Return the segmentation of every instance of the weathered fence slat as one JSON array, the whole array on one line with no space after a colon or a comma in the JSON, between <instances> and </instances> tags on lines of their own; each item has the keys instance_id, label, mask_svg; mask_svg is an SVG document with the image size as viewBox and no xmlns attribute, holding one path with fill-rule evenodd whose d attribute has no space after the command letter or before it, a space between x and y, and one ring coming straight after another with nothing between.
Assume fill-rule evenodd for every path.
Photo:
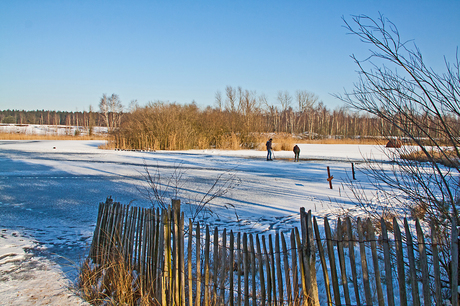
<instances>
[{"instance_id":1,"label":"weathered fence slat","mask_svg":"<svg viewBox=\"0 0 460 306\"><path fill-rule=\"evenodd\" d=\"M374 274L378 300L379 306L384 306L385 304L382 287L381 281L381 277L380 273L378 256L377 251L376 243L376 239L374 231L374 228L369 218L367 221L368 239L370 240L371 244L371 250L373 262Z\"/></svg>"},{"instance_id":2,"label":"weathered fence slat","mask_svg":"<svg viewBox=\"0 0 460 306\"><path fill-rule=\"evenodd\" d=\"M316 266L316 250L315 246L313 229L312 220L311 210L309 210L307 216L307 248L308 250L307 255L309 256L310 266L310 284L311 290L308 294L308 303L314 306L319 306L319 298L316 273L317 275Z\"/></svg>"},{"instance_id":3,"label":"weathered fence slat","mask_svg":"<svg viewBox=\"0 0 460 306\"><path fill-rule=\"evenodd\" d=\"M256 306L257 302L257 298L256 275L256 271L255 250L254 246L253 235L248 233L249 237L249 251L251 263L251 277L252 285L251 283L252 291L252 302L253 306Z\"/></svg>"},{"instance_id":4,"label":"weathered fence slat","mask_svg":"<svg viewBox=\"0 0 460 306\"><path fill-rule=\"evenodd\" d=\"M186 289L185 274L185 251L184 246L185 248L184 241L184 212L181 213L180 224L180 248L181 252L180 257L180 264L181 270L179 271L180 275L181 293L181 306L185 306L186 302L185 287Z\"/></svg>"},{"instance_id":5,"label":"weathered fence slat","mask_svg":"<svg viewBox=\"0 0 460 306\"><path fill-rule=\"evenodd\" d=\"M349 216L346 220L347 234L347 239L349 250L349 258L352 275L352 280L354 289L355 299L357 306L361 306L358 282L355 254L354 243L352 225Z\"/></svg>"},{"instance_id":6,"label":"weathered fence slat","mask_svg":"<svg viewBox=\"0 0 460 306\"><path fill-rule=\"evenodd\" d=\"M321 238L318 227L315 216L314 218L313 216L313 222L317 244L319 254L323 272L323 274L325 282L327 301L328 305L332 305L332 297L330 289L330 284L325 257L325 253L321 242Z\"/></svg>"},{"instance_id":7,"label":"weathered fence slat","mask_svg":"<svg viewBox=\"0 0 460 306\"><path fill-rule=\"evenodd\" d=\"M280 305L283 305L284 301L283 296L284 298L282 272L281 262L280 241L280 235L278 231L275 235L275 253L277 274L276 274L278 282L278 287L279 293L278 291L279 301Z\"/></svg>"},{"instance_id":8,"label":"weathered fence slat","mask_svg":"<svg viewBox=\"0 0 460 306\"><path fill-rule=\"evenodd\" d=\"M395 306L394 298L394 294L392 276L391 262L390 251L390 247L388 239L387 227L384 218L381 218L382 244L383 244L384 254L385 276L387 292L387 305L391 306Z\"/></svg>"},{"instance_id":9,"label":"weathered fence slat","mask_svg":"<svg viewBox=\"0 0 460 306\"><path fill-rule=\"evenodd\" d=\"M364 294L365 292L366 305L373 305L371 292L370 289L370 284L368 268L366 253L364 239L363 231L364 223L363 225L360 218L358 218L357 222L357 226L359 241L360 251L360 255L362 270L363 278Z\"/></svg>"},{"instance_id":10,"label":"weathered fence slat","mask_svg":"<svg viewBox=\"0 0 460 306\"><path fill-rule=\"evenodd\" d=\"M204 297L204 304L205 306L209 305L210 301L210 296L209 298L210 292L209 284L210 278L210 270L209 266L210 256L210 236L209 227L210 226L206 225L206 229L205 250L205 268L204 266L205 274Z\"/></svg>"},{"instance_id":11,"label":"weathered fence slat","mask_svg":"<svg viewBox=\"0 0 460 306\"><path fill-rule=\"evenodd\" d=\"M289 271L289 263L287 247L285 238L283 233L282 232L280 233L281 237L282 248L283 258L283 263L284 269L286 288L287 301L289 305L292 305L292 292L290 279L291 279Z\"/></svg>"},{"instance_id":12,"label":"weathered fence slat","mask_svg":"<svg viewBox=\"0 0 460 306\"><path fill-rule=\"evenodd\" d=\"M266 301L265 282L263 264L263 256L261 248L259 236L256 233L256 241L257 255L259 271L259 277L260 283L261 289L260 287L261 297L261 305L264 306Z\"/></svg>"},{"instance_id":13,"label":"weathered fence slat","mask_svg":"<svg viewBox=\"0 0 460 306\"><path fill-rule=\"evenodd\" d=\"M251 293L252 305L255 306L257 302L257 296L256 275L256 271L255 250L254 246L253 235L252 234L248 234L249 240L249 247L248 251L250 260L251 272Z\"/></svg>"},{"instance_id":14,"label":"weathered fence slat","mask_svg":"<svg viewBox=\"0 0 460 306\"><path fill-rule=\"evenodd\" d=\"M302 287L302 294L303 292L302 300L306 301L308 298L307 282L305 272L303 256L302 244L300 239L300 235L298 230L299 229L295 228L295 236L297 245L298 259L299 263L300 275Z\"/></svg>"},{"instance_id":15,"label":"weathered fence slat","mask_svg":"<svg viewBox=\"0 0 460 306\"><path fill-rule=\"evenodd\" d=\"M159 231L158 254L158 258L157 269L158 273L157 280L157 298L162 304L163 302L163 293L166 289L163 282L164 276L163 270L164 271L165 260L163 260L165 252L164 245L164 231L165 225L164 227L165 221L164 216L165 214L163 209L161 215L160 213L159 226Z\"/></svg>"},{"instance_id":16,"label":"weathered fence slat","mask_svg":"<svg viewBox=\"0 0 460 306\"><path fill-rule=\"evenodd\" d=\"M424 300L424 305L429 306L431 305L431 297L429 283L428 263L427 258L425 241L423 233L418 219L416 219L416 227L417 239L420 257L420 264L422 275L423 292Z\"/></svg>"},{"instance_id":17,"label":"weathered fence slat","mask_svg":"<svg viewBox=\"0 0 460 306\"><path fill-rule=\"evenodd\" d=\"M314 267L311 263L311 244L309 240L309 235L307 223L308 216L307 215L304 208L300 208L300 221L302 237L302 242L299 241L299 250L301 254L298 259L302 261L301 269L303 274L301 274L304 288L304 301L309 305L313 304L311 299L312 293L312 273L311 268Z\"/></svg>"},{"instance_id":18,"label":"weathered fence slat","mask_svg":"<svg viewBox=\"0 0 460 306\"><path fill-rule=\"evenodd\" d=\"M435 305L438 305L442 303L441 288L441 281L440 276L441 274L440 269L439 258L438 247L438 243L439 239L437 231L435 230L435 226L434 222L431 222L430 226L431 238L431 242L433 262L433 271L435 282Z\"/></svg>"},{"instance_id":19,"label":"weathered fence slat","mask_svg":"<svg viewBox=\"0 0 460 306\"><path fill-rule=\"evenodd\" d=\"M237 290L237 306L241 306L242 298L241 282L243 261L241 249L241 234L242 233L238 232L237 237L237 257L238 255L237 264L237 285L238 283Z\"/></svg>"},{"instance_id":20,"label":"weathered fence slat","mask_svg":"<svg viewBox=\"0 0 460 306\"><path fill-rule=\"evenodd\" d=\"M291 264L292 270L293 290L293 300L296 305L300 297L299 296L298 277L297 256L297 249L295 239L295 232L292 228L290 237L291 241Z\"/></svg>"},{"instance_id":21,"label":"weathered fence slat","mask_svg":"<svg viewBox=\"0 0 460 306\"><path fill-rule=\"evenodd\" d=\"M213 305L217 305L218 291L218 281L219 251L219 244L218 229L216 226L214 232L213 254L213 284L212 289L213 287L212 293L212 297Z\"/></svg>"},{"instance_id":22,"label":"weathered fence slat","mask_svg":"<svg viewBox=\"0 0 460 306\"><path fill-rule=\"evenodd\" d=\"M197 222L196 229L195 238L196 236L196 291L195 304L196 306L200 306L201 304L201 286L202 282L201 263L201 239L200 228L200 224L201 223Z\"/></svg>"},{"instance_id":23,"label":"weathered fence slat","mask_svg":"<svg viewBox=\"0 0 460 306\"><path fill-rule=\"evenodd\" d=\"M324 218L324 228L326 236L326 240L328 252L328 257L330 265L331 273L331 277L333 288L335 305L341 305L341 301L339 287L339 283L338 281L336 265L334 251L332 238L331 231L328 220L327 218Z\"/></svg>"},{"instance_id":24,"label":"weathered fence slat","mask_svg":"<svg viewBox=\"0 0 460 306\"><path fill-rule=\"evenodd\" d=\"M351 304L348 285L347 278L347 274L345 260L345 256L343 246L343 238L342 223L340 218L338 219L337 228L337 245L339 261L339 265L341 270L341 274L343 290L345 299L345 303L346 305L350 305Z\"/></svg>"},{"instance_id":25,"label":"weathered fence slat","mask_svg":"<svg viewBox=\"0 0 460 306\"><path fill-rule=\"evenodd\" d=\"M230 254L229 263L230 261L229 282L230 287L229 290L229 302L230 306L234 306L234 273L235 269L234 262L234 235L232 229L230 232L229 242L230 244L230 251L229 256Z\"/></svg>"},{"instance_id":26,"label":"weathered fence slat","mask_svg":"<svg viewBox=\"0 0 460 306\"><path fill-rule=\"evenodd\" d=\"M244 281L244 304L245 306L249 306L249 265L248 252L247 237L247 233L243 233L243 261Z\"/></svg>"},{"instance_id":27,"label":"weathered fence slat","mask_svg":"<svg viewBox=\"0 0 460 306\"><path fill-rule=\"evenodd\" d=\"M192 254L193 234L193 226L192 219L189 219L188 242L187 253L188 257L187 258L188 278L188 289L189 294L188 296L189 306L193 306L193 285L192 264ZM196 250L199 250L198 246Z\"/></svg>"},{"instance_id":28,"label":"weathered fence slat","mask_svg":"<svg viewBox=\"0 0 460 306\"><path fill-rule=\"evenodd\" d=\"M163 214L164 222L163 220L164 236L164 252L165 252L164 256L165 258L163 267L163 271L162 300L162 304L166 306L171 304L170 300L171 288L170 284L171 276L170 278L171 264L171 241L170 239L171 235L170 231L171 227L169 217L170 219L170 212L166 213L163 210Z\"/></svg>"},{"instance_id":29,"label":"weathered fence slat","mask_svg":"<svg viewBox=\"0 0 460 306\"><path fill-rule=\"evenodd\" d=\"M262 239L263 249L265 257L265 261L267 277L266 276L267 291L268 305L272 305L272 301L271 296L272 298L271 274L272 274L270 266L269 255L267 249L265 240L265 236L262 236Z\"/></svg>"},{"instance_id":30,"label":"weathered fence slat","mask_svg":"<svg viewBox=\"0 0 460 306\"><path fill-rule=\"evenodd\" d=\"M458 264L459 266L458 257L458 236L459 234L457 226L457 216L453 215L452 218L451 250L452 264L452 273L451 277L452 281L451 287L452 293L452 306L458 306L459 303L458 298Z\"/></svg>"},{"instance_id":31,"label":"weathered fence slat","mask_svg":"<svg viewBox=\"0 0 460 306\"><path fill-rule=\"evenodd\" d=\"M404 218L404 224L406 239L407 246L407 250L409 265L409 273L411 285L412 293L413 305L416 306L420 306L420 300L416 272L415 265L415 261L413 247L413 241L412 236L410 232L408 223L406 218Z\"/></svg>"},{"instance_id":32,"label":"weathered fence slat","mask_svg":"<svg viewBox=\"0 0 460 306\"><path fill-rule=\"evenodd\" d=\"M393 218L393 224L395 239L396 261L397 265L398 277L399 292L400 300L400 306L407 306L407 297L405 281L404 258L402 246L402 239L400 229L398 224L396 218Z\"/></svg>"},{"instance_id":33,"label":"weathered fence slat","mask_svg":"<svg viewBox=\"0 0 460 306\"><path fill-rule=\"evenodd\" d=\"M269 255L271 268L272 274L271 273L272 279L272 284L273 302L275 306L276 306L278 302L277 296L276 285L276 277L277 273L274 255L274 250L273 246L272 237L271 235L268 235L269 251Z\"/></svg>"},{"instance_id":34,"label":"weathered fence slat","mask_svg":"<svg viewBox=\"0 0 460 306\"><path fill-rule=\"evenodd\" d=\"M225 283L227 266L227 237L226 230L224 227L222 235L222 244L220 254L221 269L220 276L220 292L219 303L224 305L225 301L225 286L224 288Z\"/></svg>"}]
</instances>

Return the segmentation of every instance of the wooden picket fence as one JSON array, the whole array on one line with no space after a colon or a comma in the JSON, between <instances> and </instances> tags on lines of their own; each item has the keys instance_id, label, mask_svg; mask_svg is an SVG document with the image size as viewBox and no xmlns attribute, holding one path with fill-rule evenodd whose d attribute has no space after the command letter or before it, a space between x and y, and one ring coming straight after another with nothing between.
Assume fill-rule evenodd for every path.
<instances>
[{"instance_id":1,"label":"wooden picket fence","mask_svg":"<svg viewBox=\"0 0 460 306\"><path fill-rule=\"evenodd\" d=\"M324 227L321 233L315 217L301 209L301 229L292 228L288 236L281 232L269 236L229 232L190 222L184 229L184 214L180 212L180 201L173 199L171 208L162 211L121 205L110 200L100 204L97 223L89 256L95 264L103 264L114 254L120 255L137 273L140 286L154 298L152 303L162 305L321 305L441 305L442 299L441 271L439 265L439 243L435 229L431 228L431 243L426 242L420 223L416 221L416 237L414 242L407 220L403 220L404 236L395 218L393 222L393 233L390 240L386 221L381 220L379 237L375 237L375 229L369 220L363 221L359 219L353 231L351 219L337 220L335 232L331 230L328 219L324 218ZM458 230L453 217L451 240L451 276L450 293L452 305L458 305Z\"/></svg>"}]
</instances>

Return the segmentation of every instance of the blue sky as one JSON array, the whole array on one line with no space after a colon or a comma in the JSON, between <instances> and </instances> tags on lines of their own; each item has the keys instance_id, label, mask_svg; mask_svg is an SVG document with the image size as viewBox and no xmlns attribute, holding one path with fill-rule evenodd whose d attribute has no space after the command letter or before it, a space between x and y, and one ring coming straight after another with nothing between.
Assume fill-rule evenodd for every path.
<instances>
[{"instance_id":1,"label":"blue sky","mask_svg":"<svg viewBox=\"0 0 460 306\"><path fill-rule=\"evenodd\" d=\"M96 108L103 93L117 93L125 106L136 98L141 106L150 101L161 100L185 104L194 100L201 106L214 105L214 97L217 90L223 92L227 85L256 91L267 96L270 104L276 104L277 92L287 90L293 95L296 90L307 90L316 94L331 109L343 104L330 94L351 90L358 78L355 65L349 57L353 53L364 59L369 47L343 29L342 16L351 22L351 15L365 14L376 19L380 12L397 26L403 39L413 39L421 50L427 64L442 73L444 56L452 62L460 42L460 1L196 1L19 1L2 0L0 4L0 109L42 109L76 111L88 110L90 105Z\"/></svg>"}]
</instances>

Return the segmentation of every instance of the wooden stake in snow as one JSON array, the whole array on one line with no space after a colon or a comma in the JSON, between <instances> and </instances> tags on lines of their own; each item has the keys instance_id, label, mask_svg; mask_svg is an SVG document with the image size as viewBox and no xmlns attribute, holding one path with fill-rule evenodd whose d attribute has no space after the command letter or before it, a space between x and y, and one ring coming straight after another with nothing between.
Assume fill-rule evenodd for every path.
<instances>
[{"instance_id":1,"label":"wooden stake in snow","mask_svg":"<svg viewBox=\"0 0 460 306\"><path fill-rule=\"evenodd\" d=\"M330 189L333 189L332 184L333 175L332 177L330 174L330 169L328 165L327 167L328 176L327 180L329 183Z\"/></svg>"}]
</instances>

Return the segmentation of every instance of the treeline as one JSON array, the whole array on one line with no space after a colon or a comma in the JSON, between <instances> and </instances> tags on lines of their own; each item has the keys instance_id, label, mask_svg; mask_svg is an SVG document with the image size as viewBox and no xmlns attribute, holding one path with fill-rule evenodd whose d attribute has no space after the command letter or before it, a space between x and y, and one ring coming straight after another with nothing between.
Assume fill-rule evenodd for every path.
<instances>
[{"instance_id":1,"label":"treeline","mask_svg":"<svg viewBox=\"0 0 460 306\"><path fill-rule=\"evenodd\" d=\"M84 126L82 127L101 126L106 126L104 117L100 115L100 113L92 111L75 112L40 110L29 111L21 110L0 110L0 123L19 124L28 124L51 125Z\"/></svg>"},{"instance_id":2,"label":"treeline","mask_svg":"<svg viewBox=\"0 0 460 306\"><path fill-rule=\"evenodd\" d=\"M252 91L227 86L224 94L218 91L215 97L215 106L201 109L194 103L186 105L159 101L150 103L144 107L135 107L122 116L119 127L113 130L113 147L124 149L156 150L161 149L174 150L216 148L224 149L253 148L264 143L269 135L284 135L284 138L290 137L295 141L299 139L349 138L396 137L403 136L402 132L388 121L365 113L353 112L343 106L330 111L313 93L298 90L293 97L286 91L279 91L276 105L270 105L264 95L257 95ZM425 114L418 114L413 122L434 121ZM433 138L443 138L435 126L431 126L430 133ZM456 122L459 127L459 118L445 118ZM289 150L293 147L287 146L281 149Z\"/></svg>"},{"instance_id":3,"label":"treeline","mask_svg":"<svg viewBox=\"0 0 460 306\"><path fill-rule=\"evenodd\" d=\"M194 102L184 105L160 101L148 103L146 107L139 107L136 100L132 101L126 113L117 94L103 95L99 104L99 111L67 112L38 110L34 111L24 111L12 110L0 111L0 121L4 123L83 126L83 127L102 126L107 127L112 136L111 146L120 149L164 149L171 150L217 148L226 149L253 148L265 142L268 134L284 135L283 138L292 137L294 141L298 139L353 138L391 136L399 137L403 135L391 122L365 113L353 112L343 106L330 111L314 93L299 90L293 95L286 91L278 92L276 105L270 104L265 95L258 95L253 91L227 86L224 93L216 91L214 107L200 109ZM431 138L442 138L435 120L427 114L416 114L405 126L417 136L417 125L426 121ZM454 126L460 128L459 117L446 118ZM393 119L397 120L398 114L393 114Z\"/></svg>"}]
</instances>

